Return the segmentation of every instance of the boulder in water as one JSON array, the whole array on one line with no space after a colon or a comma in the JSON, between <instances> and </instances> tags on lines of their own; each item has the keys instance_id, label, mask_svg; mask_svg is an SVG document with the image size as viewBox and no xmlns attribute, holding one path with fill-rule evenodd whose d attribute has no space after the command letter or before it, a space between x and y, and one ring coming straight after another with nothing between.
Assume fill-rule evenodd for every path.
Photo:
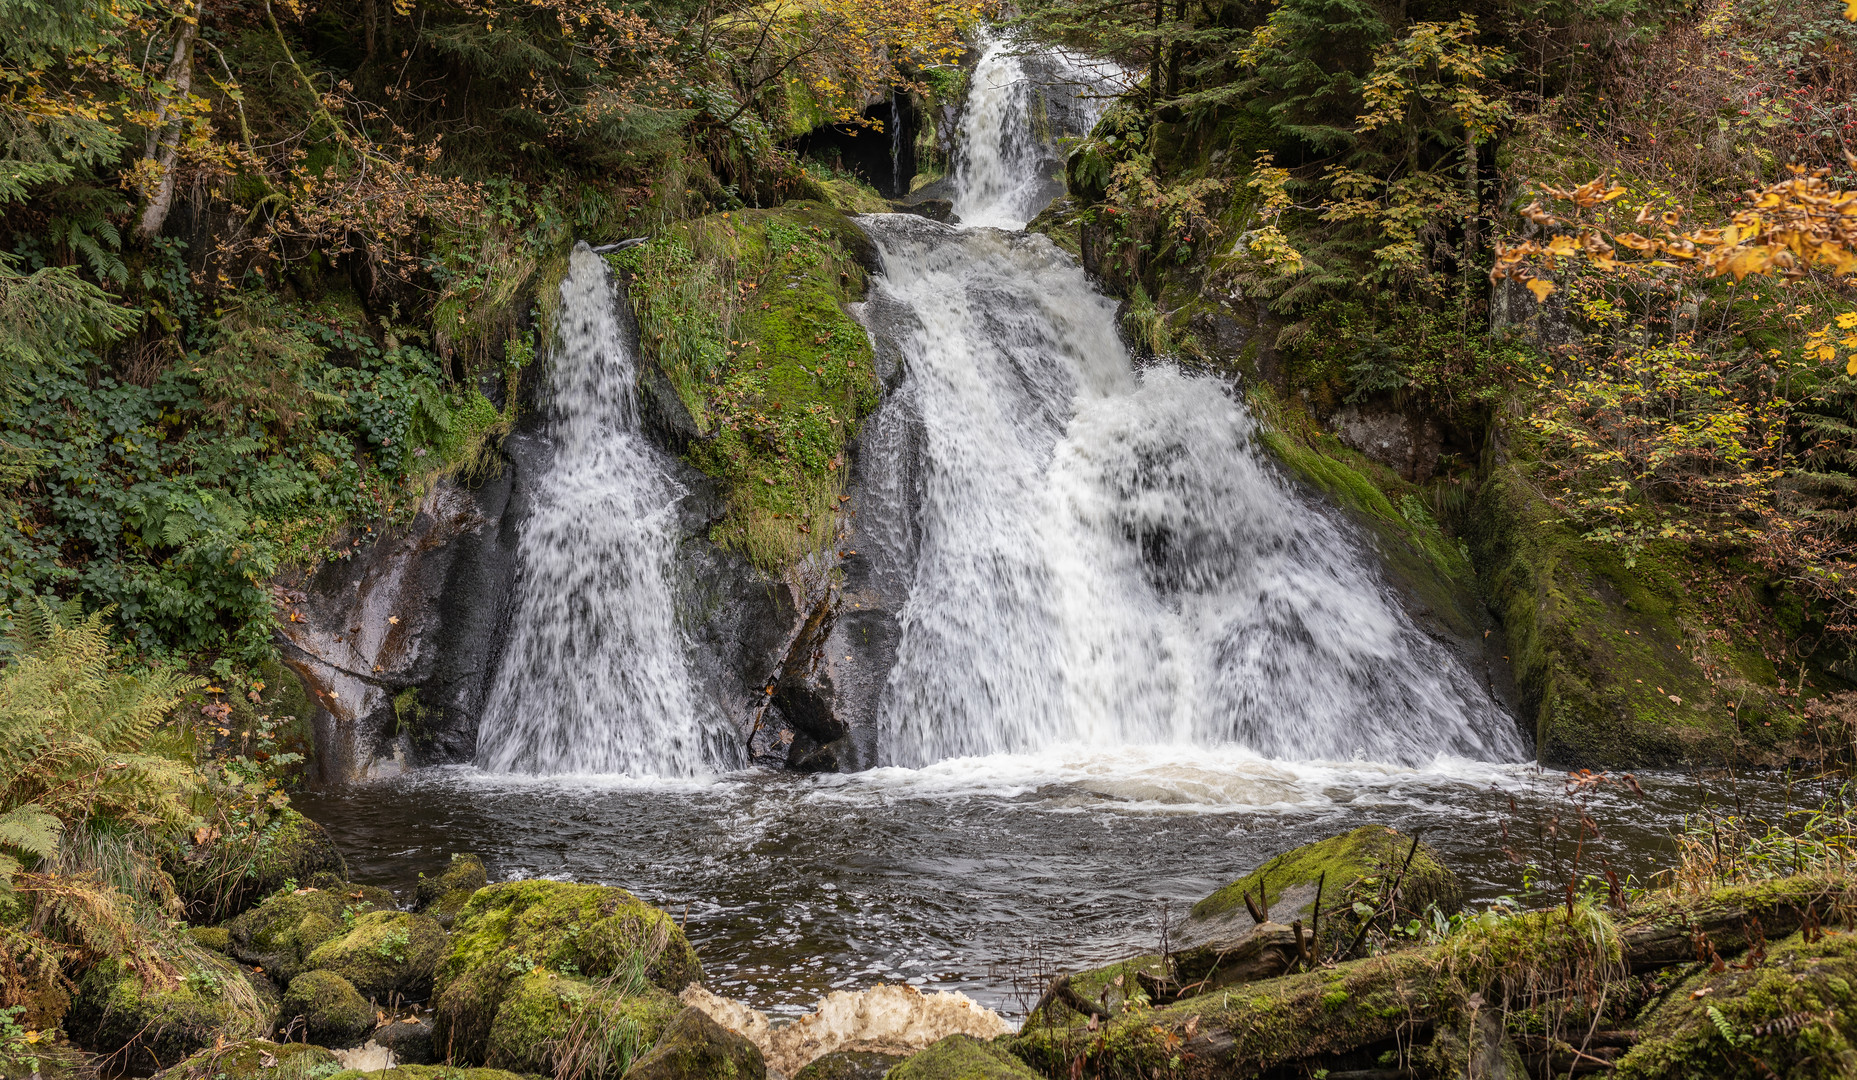
<instances>
[{"instance_id":1,"label":"boulder in water","mask_svg":"<svg viewBox=\"0 0 1857 1080\"><path fill-rule=\"evenodd\" d=\"M996 1014L960 994L944 992L925 994L908 985L882 985L862 991L836 991L821 999L814 1011L783 1027L772 1028L763 1014L741 1003L712 994L699 986L688 987L680 997L685 1004L699 1008L719 1023L754 1042L763 1051L771 1068L790 1076L824 1055L841 1052L866 1052L903 1056L919 1051L954 1033L990 1039L1010 1032L1010 1026Z\"/></svg>"},{"instance_id":2,"label":"boulder in water","mask_svg":"<svg viewBox=\"0 0 1857 1080\"><path fill-rule=\"evenodd\" d=\"M1002 1046L966 1035L951 1035L903 1062L887 1074L888 1080L1036 1080L1042 1080L1036 1072Z\"/></svg>"},{"instance_id":3,"label":"boulder in water","mask_svg":"<svg viewBox=\"0 0 1857 1080\"><path fill-rule=\"evenodd\" d=\"M434 1025L430 1018L406 1017L390 1020L375 1029L371 1040L390 1052L395 1062L400 1064L421 1065L433 1064L437 1061L433 1041Z\"/></svg>"},{"instance_id":4,"label":"boulder in water","mask_svg":"<svg viewBox=\"0 0 1857 1080\"><path fill-rule=\"evenodd\" d=\"M283 1028L290 1030L295 1026L308 1040L337 1049L344 1049L360 1045L375 1028L376 1010L346 979L330 971L308 971L294 978L284 994L281 1015Z\"/></svg>"},{"instance_id":5,"label":"boulder in water","mask_svg":"<svg viewBox=\"0 0 1857 1080\"><path fill-rule=\"evenodd\" d=\"M278 1043L260 1039L252 1039L203 1050L156 1075L156 1080L311 1080L328 1074L338 1063L337 1055L326 1048L305 1043Z\"/></svg>"},{"instance_id":6,"label":"boulder in water","mask_svg":"<svg viewBox=\"0 0 1857 1080\"><path fill-rule=\"evenodd\" d=\"M329 888L308 888L278 892L226 924L229 951L235 958L260 968L281 988L307 967L307 956L325 942L343 936L344 917L393 907L393 896L384 890L334 881Z\"/></svg>"},{"instance_id":7,"label":"boulder in water","mask_svg":"<svg viewBox=\"0 0 1857 1080\"><path fill-rule=\"evenodd\" d=\"M451 953L440 965L435 982L435 1045L453 1061L484 1061L494 1023L511 987L526 973L537 970L588 980L638 976L643 983L673 992L701 979L701 964L672 917L621 888L550 881L528 880L492 885L478 891L456 919Z\"/></svg>"},{"instance_id":8,"label":"boulder in water","mask_svg":"<svg viewBox=\"0 0 1857 1080\"><path fill-rule=\"evenodd\" d=\"M624 974L596 981L537 969L518 977L507 987L488 1035L485 1061L492 1066L529 1074L560 1075L568 1073L590 1080L616 1080L659 1039L684 1006L668 992L641 981L629 981Z\"/></svg>"},{"instance_id":9,"label":"boulder in water","mask_svg":"<svg viewBox=\"0 0 1857 1080\"><path fill-rule=\"evenodd\" d=\"M1283 853L1195 904L1174 937L1181 947L1173 953L1174 976L1181 986L1197 985L1202 989L1281 974L1299 954L1291 926L1300 922L1307 943L1323 956L1334 956L1352 946L1364 919L1352 908L1357 901L1382 912L1381 920L1417 914L1433 904L1448 914L1461 908L1463 890L1456 876L1430 847L1383 825L1369 825ZM1315 917L1318 889L1322 911Z\"/></svg>"},{"instance_id":10,"label":"boulder in water","mask_svg":"<svg viewBox=\"0 0 1857 1080\"><path fill-rule=\"evenodd\" d=\"M450 868L442 874L431 878L421 877L415 887L415 906L417 910L436 919L442 927L449 929L472 895L487 884L487 872L480 857L470 853L454 853Z\"/></svg>"},{"instance_id":11,"label":"boulder in water","mask_svg":"<svg viewBox=\"0 0 1857 1080\"><path fill-rule=\"evenodd\" d=\"M311 969L333 971L348 980L363 996L382 1001L393 995L421 1000L430 994L436 968L449 951L447 935L434 918L400 911L371 911L354 918L352 929L315 947L304 962Z\"/></svg>"},{"instance_id":12,"label":"boulder in water","mask_svg":"<svg viewBox=\"0 0 1857 1080\"><path fill-rule=\"evenodd\" d=\"M655 1045L624 1074L626 1080L765 1080L768 1070L761 1051L748 1039L725 1028L696 1007L685 1007L669 1024Z\"/></svg>"}]
</instances>

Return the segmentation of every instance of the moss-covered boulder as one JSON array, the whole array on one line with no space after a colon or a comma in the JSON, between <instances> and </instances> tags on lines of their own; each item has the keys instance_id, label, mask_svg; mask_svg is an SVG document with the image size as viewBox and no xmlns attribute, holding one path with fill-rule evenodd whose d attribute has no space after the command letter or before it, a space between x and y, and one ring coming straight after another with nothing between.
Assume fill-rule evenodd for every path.
<instances>
[{"instance_id":1,"label":"moss-covered boulder","mask_svg":"<svg viewBox=\"0 0 1857 1080\"><path fill-rule=\"evenodd\" d=\"M623 988L620 979L590 980L537 969L516 978L507 989L491 1027L484 1060L491 1066L525 1073L558 1074L564 1065L590 1080L618 1080L632 1064L662 1037L670 1023L685 1006L665 990L640 981Z\"/></svg>"},{"instance_id":2,"label":"moss-covered boulder","mask_svg":"<svg viewBox=\"0 0 1857 1080\"><path fill-rule=\"evenodd\" d=\"M1648 545L1629 566L1620 548L1584 539L1538 492L1517 463L1497 466L1483 482L1472 506L1469 543L1480 578L1504 629L1526 723L1533 729L1539 761L1559 767L1624 768L1784 758L1801 722L1772 695L1776 674L1747 625L1764 621L1762 613L1748 612L1745 624L1731 633L1712 624L1738 591L1731 581L1703 587L1695 576L1704 571L1680 544Z\"/></svg>"},{"instance_id":3,"label":"moss-covered boulder","mask_svg":"<svg viewBox=\"0 0 1857 1080\"><path fill-rule=\"evenodd\" d=\"M621 888L550 881L529 880L496 884L477 891L454 925L451 953L439 967L434 990L436 1044L455 1061L485 1061L493 1025L511 985L534 970L598 981L617 975L675 993L691 982L701 982L701 965L687 939L669 915Z\"/></svg>"},{"instance_id":4,"label":"moss-covered boulder","mask_svg":"<svg viewBox=\"0 0 1857 1080\"><path fill-rule=\"evenodd\" d=\"M1353 944L1363 921L1353 907L1360 902L1372 908L1395 907L1381 922L1417 914L1433 904L1448 915L1461 908L1463 892L1460 882L1432 848L1383 825L1365 825L1344 834L1307 844L1279 855L1195 904L1177 934L1182 946L1175 955L1176 974L1182 983L1196 983L1209 977L1216 986L1221 958L1240 954L1241 947L1259 935L1301 923L1322 956L1333 956ZM1268 920L1260 925L1254 918L1251 907ZM1315 916L1319 889L1321 918Z\"/></svg>"},{"instance_id":5,"label":"moss-covered boulder","mask_svg":"<svg viewBox=\"0 0 1857 1080\"><path fill-rule=\"evenodd\" d=\"M172 875L190 921L204 924L217 923L238 914L290 882L305 884L320 872L346 878L345 862L324 829L291 808L274 813L261 828L236 835L216 837L203 844L189 844L170 853L164 864Z\"/></svg>"},{"instance_id":6,"label":"moss-covered boulder","mask_svg":"<svg viewBox=\"0 0 1857 1080\"><path fill-rule=\"evenodd\" d=\"M1000 1044L983 1041L966 1035L953 1035L941 1040L892 1069L887 1075L889 1080L1038 1080L1039 1075Z\"/></svg>"},{"instance_id":7,"label":"moss-covered boulder","mask_svg":"<svg viewBox=\"0 0 1857 1080\"><path fill-rule=\"evenodd\" d=\"M230 955L231 951L230 931L226 926L202 926L190 927L187 932L194 942L207 949L224 954Z\"/></svg>"},{"instance_id":8,"label":"moss-covered boulder","mask_svg":"<svg viewBox=\"0 0 1857 1080\"><path fill-rule=\"evenodd\" d=\"M317 1043L340 1049L356 1046L365 1041L376 1025L376 1009L344 978L329 971L309 971L294 977L283 996L280 1018L285 1031L301 1032L304 1037Z\"/></svg>"},{"instance_id":9,"label":"moss-covered boulder","mask_svg":"<svg viewBox=\"0 0 1857 1080\"><path fill-rule=\"evenodd\" d=\"M308 956L319 946L344 934L349 923L362 914L393 908L393 898L386 890L337 882L331 888L307 888L278 892L226 924L230 954L261 969L282 987L307 967Z\"/></svg>"},{"instance_id":10,"label":"moss-covered boulder","mask_svg":"<svg viewBox=\"0 0 1857 1080\"><path fill-rule=\"evenodd\" d=\"M373 1072L363 1072L359 1070L346 1070L333 1074L327 1080L534 1080L532 1078L493 1068L461 1068L449 1066L423 1065L406 1065Z\"/></svg>"},{"instance_id":11,"label":"moss-covered boulder","mask_svg":"<svg viewBox=\"0 0 1857 1080\"><path fill-rule=\"evenodd\" d=\"M624 1074L626 1080L765 1080L768 1071L761 1051L748 1039L723 1027L699 1008L686 1007L674 1017L654 1046Z\"/></svg>"},{"instance_id":12,"label":"moss-covered boulder","mask_svg":"<svg viewBox=\"0 0 1857 1080\"><path fill-rule=\"evenodd\" d=\"M152 970L140 975L114 958L96 965L81 977L64 1027L75 1043L93 1053L113 1055L118 1068L128 1071L151 1072L175 1065L201 1049L219 1042L258 1038L269 1033L276 1015L276 998L268 985L247 978L245 972L228 958L196 948L181 951L167 962L175 971Z\"/></svg>"},{"instance_id":13,"label":"moss-covered boulder","mask_svg":"<svg viewBox=\"0 0 1857 1080\"><path fill-rule=\"evenodd\" d=\"M1794 1080L1857 1076L1857 938L1837 934L1809 944L1796 936L1771 949L1764 962L1748 970L1729 969L1716 975L1705 971L1681 983L1635 1022L1641 1040L1619 1060L1613 1075L1623 1080L1663 1080L1670 1077L1743 1078L1785 1077Z\"/></svg>"},{"instance_id":14,"label":"moss-covered boulder","mask_svg":"<svg viewBox=\"0 0 1857 1080\"><path fill-rule=\"evenodd\" d=\"M255 1039L200 1051L179 1064L157 1074L156 1080L316 1080L340 1069L339 1060L328 1048L300 1042L279 1043Z\"/></svg>"},{"instance_id":15,"label":"moss-covered boulder","mask_svg":"<svg viewBox=\"0 0 1857 1080\"><path fill-rule=\"evenodd\" d=\"M453 854L450 868L442 874L429 878L422 875L415 886L415 909L437 920L441 926L449 929L474 893L487 884L487 872L481 859L474 853Z\"/></svg>"},{"instance_id":16,"label":"moss-covered boulder","mask_svg":"<svg viewBox=\"0 0 1857 1080\"><path fill-rule=\"evenodd\" d=\"M882 1080L896 1065L906 1059L902 1056L876 1052L840 1051L820 1056L793 1075L792 1080Z\"/></svg>"},{"instance_id":17,"label":"moss-covered boulder","mask_svg":"<svg viewBox=\"0 0 1857 1080\"><path fill-rule=\"evenodd\" d=\"M363 996L383 1002L393 995L420 1001L430 995L436 970L449 951L448 936L435 920L428 916L398 911L371 911L355 916L351 930L316 946L304 960L310 969L332 971L349 981Z\"/></svg>"}]
</instances>

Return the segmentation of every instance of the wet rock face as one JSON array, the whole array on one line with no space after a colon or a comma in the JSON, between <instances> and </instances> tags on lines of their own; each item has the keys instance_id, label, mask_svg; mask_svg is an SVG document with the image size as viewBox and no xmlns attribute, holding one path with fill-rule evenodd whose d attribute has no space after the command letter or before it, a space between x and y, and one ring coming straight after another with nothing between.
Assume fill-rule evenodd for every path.
<instances>
[{"instance_id":1,"label":"wet rock face","mask_svg":"<svg viewBox=\"0 0 1857 1080\"><path fill-rule=\"evenodd\" d=\"M1435 417L1383 408L1345 406L1329 418L1338 438L1345 444L1358 450L1369 458L1393 469L1409 482L1420 482L1430 478L1443 451L1444 433Z\"/></svg>"},{"instance_id":2,"label":"wet rock face","mask_svg":"<svg viewBox=\"0 0 1857 1080\"><path fill-rule=\"evenodd\" d=\"M352 537L348 558L326 562L305 580L282 582L277 638L283 660L302 678L315 704L312 779L323 784L397 773L408 766L468 761L474 753L477 726L500 652L516 569L516 542L536 478L547 469L547 444L532 432L517 431L504 442L501 472L472 489L441 480L410 524L378 535Z\"/></svg>"}]
</instances>

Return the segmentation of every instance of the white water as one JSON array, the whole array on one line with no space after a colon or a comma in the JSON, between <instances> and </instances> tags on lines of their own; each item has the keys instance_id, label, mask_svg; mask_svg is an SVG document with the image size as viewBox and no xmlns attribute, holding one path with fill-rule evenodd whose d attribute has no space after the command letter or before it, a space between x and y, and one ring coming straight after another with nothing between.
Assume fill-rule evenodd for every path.
<instances>
[{"instance_id":1,"label":"white water","mask_svg":"<svg viewBox=\"0 0 1857 1080\"><path fill-rule=\"evenodd\" d=\"M1104 82L1120 70L1056 49L1024 57L1007 39L988 38L970 79L970 90L961 126L961 149L955 171L954 213L964 225L1020 229L1062 190L1063 158L1054 140L1059 136L1084 134L1093 126L1108 102ZM1078 93L1080 87L1097 89L1095 93Z\"/></svg>"},{"instance_id":2,"label":"white water","mask_svg":"<svg viewBox=\"0 0 1857 1080\"><path fill-rule=\"evenodd\" d=\"M1039 209L1027 200L1039 180L1023 170L1051 155L1031 147L1036 95L996 73L1025 68L996 44L976 69L956 205L963 229L898 215L863 219L884 256L879 288L914 313L897 331L909 377L885 409L914 409L921 431L917 489L908 526L873 519L862 526L869 536L908 535L908 549L879 552L878 561L911 580L898 655L880 706L883 758L913 768L955 758L1126 746L1234 747L1269 758L1425 763L1439 758L1519 761L1527 751L1513 723L1448 651L1419 631L1379 579L1358 539L1290 487L1254 444L1254 422L1219 382L1160 365L1138 373L1117 334L1113 304L1094 289L1076 263L1044 238L973 225L1020 226ZM898 473L882 459L905 441L876 439L866 451L873 475ZM877 417L871 431L895 427L896 417Z\"/></svg>"},{"instance_id":3,"label":"white water","mask_svg":"<svg viewBox=\"0 0 1857 1080\"><path fill-rule=\"evenodd\" d=\"M689 777L728 760L727 744L693 688L668 579L675 543L675 503L683 492L664 471L659 453L641 435L635 393L635 364L616 317L618 298L604 260L582 244L575 247L563 283L551 365L554 459L519 542L517 600L506 649L481 725L476 763L493 773L617 773L635 776Z\"/></svg>"}]
</instances>

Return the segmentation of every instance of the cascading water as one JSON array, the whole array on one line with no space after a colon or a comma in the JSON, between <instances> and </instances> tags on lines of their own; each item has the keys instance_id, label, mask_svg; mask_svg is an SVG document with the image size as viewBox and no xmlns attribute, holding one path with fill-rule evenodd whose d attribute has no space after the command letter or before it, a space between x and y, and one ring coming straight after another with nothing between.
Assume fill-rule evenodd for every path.
<instances>
[{"instance_id":1,"label":"cascading water","mask_svg":"<svg viewBox=\"0 0 1857 1080\"><path fill-rule=\"evenodd\" d=\"M916 495L907 528L877 520L860 525L870 536L909 535L911 550L880 552L879 563L907 567L911 579L898 654L879 709L886 760L911 767L960 756L1135 744L1237 745L1268 757L1422 763L1442 754L1517 761L1526 751L1513 723L1448 651L1417 629L1377 577L1352 532L1304 502L1257 450L1251 418L1218 382L1159 365L1138 373L1117 334L1112 303L1094 290L1079 267L1046 239L972 225L1020 226L1036 211L1037 163L1054 156L1027 111L1035 100L1020 59L996 43L975 70L956 205L962 230L902 215L862 219L882 251L884 298L914 312L899 334L909 379L886 409L915 409L921 428ZM869 469L882 475L886 440L873 441ZM878 416L874 432L896 423Z\"/></svg>"},{"instance_id":2,"label":"cascading water","mask_svg":"<svg viewBox=\"0 0 1857 1080\"><path fill-rule=\"evenodd\" d=\"M497 773L616 773L634 776L690 776L733 763L730 746L692 685L669 582L677 499L683 494L639 429L634 359L620 329L616 291L604 260L582 243L574 248L563 283L551 365L554 459L519 543L518 596L502 664L485 710L477 753L479 767Z\"/></svg>"}]
</instances>

